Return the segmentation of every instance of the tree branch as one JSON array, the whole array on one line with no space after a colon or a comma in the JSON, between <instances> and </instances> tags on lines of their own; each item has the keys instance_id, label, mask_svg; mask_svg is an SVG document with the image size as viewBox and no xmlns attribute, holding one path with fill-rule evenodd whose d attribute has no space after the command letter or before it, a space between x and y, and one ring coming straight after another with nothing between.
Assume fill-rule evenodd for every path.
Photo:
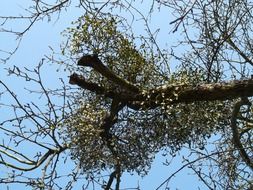
<instances>
[{"instance_id":1,"label":"tree branch","mask_svg":"<svg viewBox=\"0 0 253 190\"><path fill-rule=\"evenodd\" d=\"M143 107L149 107L153 108L156 107L166 100L166 103L170 104L181 103L190 103L198 101L206 101L225 100L229 100L241 97L248 97L253 96L253 79L247 79L249 80L231 81L232 82L216 83L206 84L194 86L188 85L179 85L169 86L162 88L152 89L148 91L144 97L139 96L139 101L144 101L146 96L150 100L143 103Z\"/></svg>"},{"instance_id":2,"label":"tree branch","mask_svg":"<svg viewBox=\"0 0 253 190\"><path fill-rule=\"evenodd\" d=\"M103 87L98 84L91 82L86 81L84 77L79 75L75 73L70 76L69 84L77 85L82 88L90 91L95 93L99 95L104 95L104 96L112 99L116 98L121 100L122 101L126 101L131 100L134 98L129 94L124 93L120 93L110 90L109 90Z\"/></svg>"},{"instance_id":3,"label":"tree branch","mask_svg":"<svg viewBox=\"0 0 253 190\"><path fill-rule=\"evenodd\" d=\"M120 163L119 162L116 166L116 171L115 169L116 175L116 183L115 190L119 190L120 189L120 185L121 173Z\"/></svg>"},{"instance_id":4,"label":"tree branch","mask_svg":"<svg viewBox=\"0 0 253 190\"><path fill-rule=\"evenodd\" d=\"M112 172L110 176L107 184L104 190L110 190L111 186L113 181L116 176L116 170L113 172Z\"/></svg>"},{"instance_id":5,"label":"tree branch","mask_svg":"<svg viewBox=\"0 0 253 190\"><path fill-rule=\"evenodd\" d=\"M70 77L69 83L73 85L77 85L82 88L90 91L95 93L99 95L103 95L111 99L117 98L120 102L124 103L129 107L133 109L138 109L139 105L137 108L135 104L135 103L131 102L135 99L132 94L129 94L125 92L118 92L110 90L107 89L95 83L89 82L86 81L84 77L79 75L75 73L73 73Z\"/></svg>"},{"instance_id":6,"label":"tree branch","mask_svg":"<svg viewBox=\"0 0 253 190\"><path fill-rule=\"evenodd\" d=\"M97 55L85 55L79 60L77 65L91 67L109 80L110 80L116 84L127 90L132 92L137 93L139 92L139 88L132 84L128 81L124 79L121 78L115 74L101 62Z\"/></svg>"},{"instance_id":7,"label":"tree branch","mask_svg":"<svg viewBox=\"0 0 253 190\"><path fill-rule=\"evenodd\" d=\"M116 185L115 190L119 190L120 180L121 175L120 164L118 163L115 167L115 171L113 171L110 175L109 179L105 188L105 190L110 190L111 186L113 182L114 178L116 178Z\"/></svg>"},{"instance_id":8,"label":"tree branch","mask_svg":"<svg viewBox=\"0 0 253 190\"><path fill-rule=\"evenodd\" d=\"M17 166L17 165L5 162L4 160L0 161L0 164L2 164L14 169L16 169L22 171L31 171L41 166L49 157L49 156L59 154L67 148L65 148L61 150L54 149L56 150L50 149L37 161L33 161L32 165L33 166L29 168L25 168ZM7 156L9 155L5 153ZM20 163L22 163L21 161ZM31 165L30 163L29 165Z\"/></svg>"},{"instance_id":9,"label":"tree branch","mask_svg":"<svg viewBox=\"0 0 253 190\"><path fill-rule=\"evenodd\" d=\"M75 73L70 76L70 84L75 84L79 86L84 89L86 89L113 99L116 97L122 102L126 103L126 105L135 110L146 108L152 109L157 107L163 104L190 103L198 101L202 101L229 100L241 97L248 97L253 96L253 79L243 80L237 80L229 82L224 82L207 84L195 85L196 86L183 84L184 85L169 85L156 88L144 91L142 91L132 84L116 75L102 63L96 55L85 55L78 61L78 65L91 67L95 69L99 73L119 86L119 92L113 91L100 86L98 84L85 81L84 77L76 75Z\"/></svg>"},{"instance_id":10,"label":"tree branch","mask_svg":"<svg viewBox=\"0 0 253 190\"><path fill-rule=\"evenodd\" d=\"M231 121L231 125L230 125L232 130L233 136L233 142L236 149L238 149L239 152L244 162L253 170L253 162L248 155L243 146L240 140L240 135L238 131L237 124L237 117L240 110L241 106L245 105L249 105L250 103L248 99L247 98L241 99L241 100L236 102L234 106L234 108L232 114Z\"/></svg>"},{"instance_id":11,"label":"tree branch","mask_svg":"<svg viewBox=\"0 0 253 190\"><path fill-rule=\"evenodd\" d=\"M97 94L102 94L106 96L107 97L114 98L115 94L114 92L109 93L111 92L106 91L106 89L102 87L95 83L89 82L86 81L84 77L75 73L70 76L70 78L69 83L73 85L77 85L82 88L96 93Z\"/></svg>"},{"instance_id":12,"label":"tree branch","mask_svg":"<svg viewBox=\"0 0 253 190\"><path fill-rule=\"evenodd\" d=\"M240 49L232 40L230 37L227 39L228 44L233 48L234 48L235 52L236 50L238 54L243 57L243 59L247 62L252 66L253 66L253 62L248 55L247 55L241 50Z\"/></svg>"}]
</instances>

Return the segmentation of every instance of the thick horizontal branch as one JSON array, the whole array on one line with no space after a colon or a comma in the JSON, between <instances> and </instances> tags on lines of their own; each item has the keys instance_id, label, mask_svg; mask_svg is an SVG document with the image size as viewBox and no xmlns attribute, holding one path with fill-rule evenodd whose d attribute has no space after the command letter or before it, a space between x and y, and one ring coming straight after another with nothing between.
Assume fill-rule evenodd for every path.
<instances>
[{"instance_id":1,"label":"thick horizontal branch","mask_svg":"<svg viewBox=\"0 0 253 190\"><path fill-rule=\"evenodd\" d=\"M140 89L133 84L132 84L128 81L118 76L114 73L101 62L97 55L85 55L78 61L78 65L82 66L86 66L91 67L109 80L110 80L113 82L126 90L136 93L138 93Z\"/></svg>"},{"instance_id":2,"label":"thick horizontal branch","mask_svg":"<svg viewBox=\"0 0 253 190\"><path fill-rule=\"evenodd\" d=\"M123 102L131 108L136 110L144 108L154 108L158 107L162 104L190 103L198 101L230 100L241 97L248 97L253 96L253 79L234 81L223 83L203 84L195 86L187 85L169 85L164 87L160 87L146 91L141 91L143 92L133 94L129 94L123 91L121 93L104 88L95 83L87 82L83 77L78 75L74 73L70 78L70 84L74 84L80 86L81 88L89 90L97 94L103 95L112 99L116 98Z\"/></svg>"},{"instance_id":3,"label":"thick horizontal branch","mask_svg":"<svg viewBox=\"0 0 253 190\"><path fill-rule=\"evenodd\" d=\"M152 89L148 92L146 96L151 101L145 101L144 97L139 99L139 101L144 101L143 106L148 107L155 107L159 106L163 101L169 104L182 103L190 103L198 101L204 101L225 100L229 100L241 97L248 97L253 96L253 79L248 80L232 81L231 82L204 84L196 86L170 86L163 88Z\"/></svg>"}]
</instances>

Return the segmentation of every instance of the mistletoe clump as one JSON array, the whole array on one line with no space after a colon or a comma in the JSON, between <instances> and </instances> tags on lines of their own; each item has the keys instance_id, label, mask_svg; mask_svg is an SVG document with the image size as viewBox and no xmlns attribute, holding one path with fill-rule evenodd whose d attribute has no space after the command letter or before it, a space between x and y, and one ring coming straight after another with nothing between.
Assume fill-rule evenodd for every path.
<instances>
[{"instance_id":1,"label":"mistletoe clump","mask_svg":"<svg viewBox=\"0 0 253 190\"><path fill-rule=\"evenodd\" d=\"M186 145L198 147L202 149L205 145L207 138L228 124L228 117L230 110L229 103L219 101L191 103L187 102L176 103L191 84L193 89L204 88L200 85L205 79L205 73L187 68L180 68L172 74L168 72L166 77L157 66L162 64L161 55L150 48L147 42L139 40L141 43L138 51L135 42L140 38L135 38L124 30L123 26L119 27L121 21L108 15L100 18L89 15L85 15L76 22L76 28L69 29L70 37L70 44L68 44L70 55L78 55L82 57L78 62L78 66L70 78L70 83L81 87L83 96L79 96L80 100L75 113L65 122L67 136L70 140L73 158L79 161L84 171L95 171L99 172L104 169L120 168L120 171L136 172L140 174L147 174L156 153L163 149L173 154Z\"/></svg>"}]
</instances>

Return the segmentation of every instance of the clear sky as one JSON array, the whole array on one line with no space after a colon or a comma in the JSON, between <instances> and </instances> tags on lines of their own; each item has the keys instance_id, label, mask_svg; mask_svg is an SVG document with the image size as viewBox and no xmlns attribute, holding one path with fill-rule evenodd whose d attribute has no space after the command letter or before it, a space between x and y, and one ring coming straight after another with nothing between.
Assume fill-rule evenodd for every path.
<instances>
[{"instance_id":1,"label":"clear sky","mask_svg":"<svg viewBox=\"0 0 253 190\"><path fill-rule=\"evenodd\" d=\"M10 67L13 65L17 65L21 67L33 68L37 66L37 65L45 55L50 55L51 52L50 47L58 51L63 38L60 33L65 29L70 26L71 21L74 21L77 17L81 15L81 12L72 7L72 11L62 12L59 20L48 23L46 19L38 22L26 33L17 51L6 64L0 64L0 79L6 82L14 92L18 92L18 97L25 101L28 101L34 99L24 89L29 83L17 80L17 78L7 77L7 73L4 68ZM158 154L149 174L143 178L135 176L130 176L125 174L122 180L122 187L136 187L139 182L141 189L151 190L157 187L173 172L181 167L181 160L175 159L169 167L165 167L162 163L166 158ZM23 12L23 8L27 8L27 6L31 1L27 0L17 1L19 0L1 1L0 12L1 15L9 15L13 16ZM172 182L170 186L172 190L176 189L177 186L178 189L187 190L192 189L190 185L198 183L197 178L187 174L192 172L189 170L184 170L182 174L178 175ZM59 79L60 77L64 79L66 83L68 82L67 73L62 72L56 73L54 69L47 69L44 74L44 82L51 87L56 87L59 83ZM16 42L13 37L15 37L4 33L0 33L0 49L4 49L14 47ZM164 47L167 42L169 46L173 42L171 37L169 36L169 29L165 27L165 30L161 30L161 35L166 37L159 40ZM165 26L164 21L168 25L170 18L166 19L167 15L162 15L166 18L157 17L153 19L155 20L153 27L158 28L161 26ZM21 20L9 25L11 29L22 28L25 23ZM140 33L143 29L142 25L136 25L135 31ZM1 106L0 109L1 118L6 117L11 113L1 112ZM0 184L0 189L7 189L4 184ZM178 34L170 34L173 35L173 39L179 37ZM50 66L47 68L55 68L59 66ZM5 55L2 52L1 57ZM7 102L12 100L6 99ZM144 2L141 6L145 6ZM170 160L172 158L166 157ZM16 186L12 189L15 190ZM66 167L63 164L62 167Z\"/></svg>"}]
</instances>

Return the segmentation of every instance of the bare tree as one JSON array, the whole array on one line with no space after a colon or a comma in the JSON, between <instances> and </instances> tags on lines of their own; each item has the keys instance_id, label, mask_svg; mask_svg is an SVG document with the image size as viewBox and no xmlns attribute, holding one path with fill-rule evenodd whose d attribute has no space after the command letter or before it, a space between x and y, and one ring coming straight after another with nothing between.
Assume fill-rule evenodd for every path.
<instances>
[{"instance_id":1,"label":"bare tree","mask_svg":"<svg viewBox=\"0 0 253 190\"><path fill-rule=\"evenodd\" d=\"M189 150L191 156L183 158L184 164L156 188L169 188L172 177L189 167L207 189L251 189L253 181L252 138L253 127L252 112L253 81L252 76L252 14L253 2L240 0L222 1L217 0L195 1L178 0L174 1L152 1L147 11L141 11L135 6L146 3L122 1L74 1L66 0L50 4L44 1L33 1L33 5L27 9L27 15L15 16L1 16L3 32L16 35L20 41L36 22L45 18L50 22L52 18L60 19L60 11L73 9L73 3L85 12L63 34L66 38L61 53L46 57L47 61L57 63L70 73L69 85L62 79L61 88L49 89L44 85L41 68L46 67L44 58L34 70L16 66L8 69L9 77L18 77L38 86L39 90L26 89L34 96L40 97L47 105L40 105L32 100L28 103L23 103L7 83L1 80L1 97L0 108L12 113L9 118L3 118L0 124L3 140L0 145L0 163L7 173L0 176L0 183L9 184L23 184L38 189L72 189L81 183L82 189L120 189L121 176L125 172L147 175L156 153L163 150L166 157L175 156L183 147ZM168 22L172 28L170 34L177 33L182 36L170 48L159 45L159 31L152 28L152 22L156 14L165 9L175 18ZM22 31L7 30L7 26L10 21L16 21L22 19L29 21ZM18 48L19 41L12 52L8 52L1 60L8 64L8 60ZM144 29L142 35L136 35L135 26L142 22ZM67 163L72 163L68 171L61 172L62 166ZM32 148L36 153L32 156L23 146ZM162 38L167 40L168 36Z\"/></svg>"}]
</instances>

